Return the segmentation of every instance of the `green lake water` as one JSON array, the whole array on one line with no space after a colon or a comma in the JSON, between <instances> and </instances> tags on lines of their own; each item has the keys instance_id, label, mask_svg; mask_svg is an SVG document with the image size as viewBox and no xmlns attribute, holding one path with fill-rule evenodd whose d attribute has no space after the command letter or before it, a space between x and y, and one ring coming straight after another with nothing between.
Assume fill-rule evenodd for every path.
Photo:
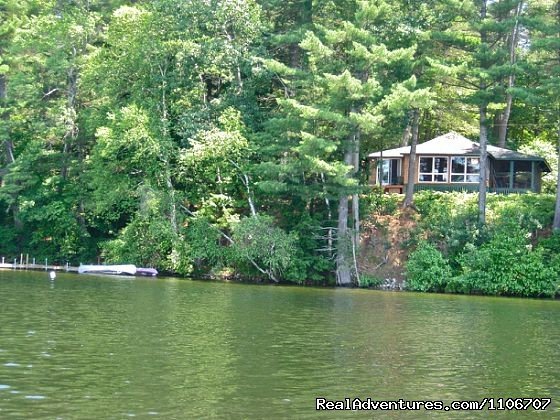
<instances>
[{"instance_id":1,"label":"green lake water","mask_svg":"<svg viewBox=\"0 0 560 420\"><path fill-rule=\"evenodd\" d=\"M560 418L560 301L531 300L368 291L248 285L171 279L136 279L120 277L61 274L52 283L45 272L0 271L0 418L60 419L183 418L411 418L513 418ZM554 401L546 411L510 412L402 412L327 412L314 410L316 396L334 400L346 397L383 400L480 400L485 397L550 397Z\"/></svg>"}]
</instances>

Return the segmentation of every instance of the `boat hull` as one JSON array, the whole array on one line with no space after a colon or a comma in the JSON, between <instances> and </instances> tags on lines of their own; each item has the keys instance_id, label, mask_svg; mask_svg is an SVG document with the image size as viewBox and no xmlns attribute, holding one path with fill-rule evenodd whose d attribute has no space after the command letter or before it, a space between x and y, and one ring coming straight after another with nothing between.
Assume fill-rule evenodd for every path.
<instances>
[{"instance_id":1,"label":"boat hull","mask_svg":"<svg viewBox=\"0 0 560 420\"><path fill-rule=\"evenodd\" d=\"M158 271L156 269L152 268L148 268L138 267L136 271L136 275L139 276L141 276L154 277L158 275Z\"/></svg>"},{"instance_id":2,"label":"boat hull","mask_svg":"<svg viewBox=\"0 0 560 420\"><path fill-rule=\"evenodd\" d=\"M82 274L84 273L107 274L115 274L136 275L137 270L136 266L132 264L112 265L83 265L81 264L78 269L78 273Z\"/></svg>"}]
</instances>

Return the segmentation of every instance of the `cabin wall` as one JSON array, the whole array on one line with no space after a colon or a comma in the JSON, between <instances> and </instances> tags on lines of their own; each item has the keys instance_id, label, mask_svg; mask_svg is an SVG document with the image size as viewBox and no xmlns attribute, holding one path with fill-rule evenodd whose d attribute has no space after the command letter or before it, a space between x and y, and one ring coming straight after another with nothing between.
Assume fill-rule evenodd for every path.
<instances>
[{"instance_id":1,"label":"cabin wall","mask_svg":"<svg viewBox=\"0 0 560 420\"><path fill-rule=\"evenodd\" d=\"M408 170L410 159L410 155L404 155L402 161L402 172L401 170L403 181L403 185L407 183L408 179L408 175L409 171Z\"/></svg>"},{"instance_id":2,"label":"cabin wall","mask_svg":"<svg viewBox=\"0 0 560 420\"><path fill-rule=\"evenodd\" d=\"M370 159L369 166L369 185L375 185L377 182L377 160L375 159Z\"/></svg>"}]
</instances>

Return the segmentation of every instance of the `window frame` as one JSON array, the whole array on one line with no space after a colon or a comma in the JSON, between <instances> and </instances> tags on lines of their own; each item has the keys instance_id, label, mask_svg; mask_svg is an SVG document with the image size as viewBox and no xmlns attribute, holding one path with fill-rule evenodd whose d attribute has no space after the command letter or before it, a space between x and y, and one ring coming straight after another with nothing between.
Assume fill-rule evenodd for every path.
<instances>
[{"instance_id":1,"label":"window frame","mask_svg":"<svg viewBox=\"0 0 560 420\"><path fill-rule=\"evenodd\" d=\"M450 156L432 155L425 156L419 156L418 160L417 183L429 183L442 184L449 183L450 165ZM435 159L445 159L447 163L446 164L446 172L435 172ZM431 172L420 172L421 168L421 159L431 159L432 161L431 167L432 167ZM431 180L427 181L419 179L424 175L428 175L431 176ZM445 180L441 181L435 180L435 176L439 176L444 176Z\"/></svg>"},{"instance_id":2,"label":"window frame","mask_svg":"<svg viewBox=\"0 0 560 420\"><path fill-rule=\"evenodd\" d=\"M397 161L397 178L402 177L402 158L383 158L377 166L377 178L379 181L379 185L385 186L390 185L397 185L393 182L392 175L392 161ZM383 177L384 170L383 165L388 161L388 181L389 182L385 183Z\"/></svg>"},{"instance_id":3,"label":"window frame","mask_svg":"<svg viewBox=\"0 0 560 420\"><path fill-rule=\"evenodd\" d=\"M462 183L471 184L478 184L480 181L480 157L472 156L456 155L454 156L450 156L449 175L449 182L456 184ZM453 159L462 157L465 161L463 165L464 169L462 173L457 172L453 172ZM473 173L469 173L468 170L469 163L468 160L471 159L478 159L478 172ZM476 176L478 177L477 181L468 181L468 176ZM454 181L453 178L455 176L462 176L462 181Z\"/></svg>"}]
</instances>

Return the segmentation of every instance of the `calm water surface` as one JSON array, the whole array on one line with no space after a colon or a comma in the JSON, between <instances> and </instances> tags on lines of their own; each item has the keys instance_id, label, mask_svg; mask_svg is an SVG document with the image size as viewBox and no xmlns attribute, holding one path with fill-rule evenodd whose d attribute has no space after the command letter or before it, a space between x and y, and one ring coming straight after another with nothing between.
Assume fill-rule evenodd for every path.
<instances>
[{"instance_id":1,"label":"calm water surface","mask_svg":"<svg viewBox=\"0 0 560 420\"><path fill-rule=\"evenodd\" d=\"M46 273L0 271L0 418L92 419L97 418L376 418L486 418L490 414L499 418L560 418L560 301L547 301L285 287L259 286L166 279L153 280L62 274L52 283ZM488 397L553 397L553 405L545 412L510 413L504 412L347 412L327 413L314 411L317 396L335 399L354 397L396 400L467 400Z\"/></svg>"}]
</instances>

